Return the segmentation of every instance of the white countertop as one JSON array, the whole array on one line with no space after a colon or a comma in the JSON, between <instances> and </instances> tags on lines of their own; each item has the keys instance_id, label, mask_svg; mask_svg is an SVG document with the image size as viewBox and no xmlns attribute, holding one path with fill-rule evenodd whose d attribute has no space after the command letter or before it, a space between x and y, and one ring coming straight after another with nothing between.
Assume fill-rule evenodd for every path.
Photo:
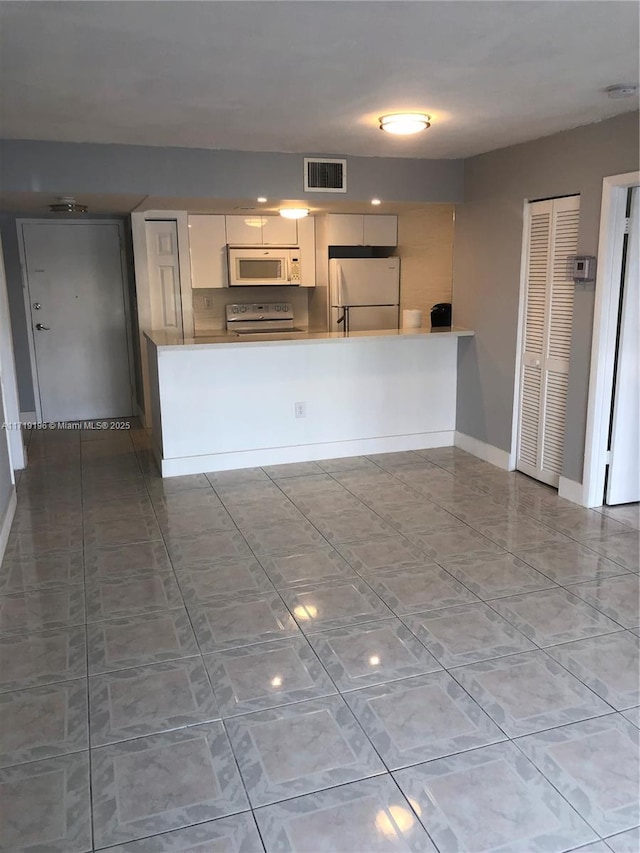
<instances>
[{"instance_id":1,"label":"white countertop","mask_svg":"<svg viewBox=\"0 0 640 853\"><path fill-rule=\"evenodd\" d=\"M291 344L342 342L346 343L351 341L383 338L422 339L441 337L449 338L453 337L472 336L476 334L471 330L455 327L410 329L376 330L347 333L314 331L249 334L228 333L222 330L218 333L193 337L183 337L176 332L160 331L145 332L146 337L162 350L175 350L194 349L206 346L232 345L249 346L269 346Z\"/></svg>"}]
</instances>

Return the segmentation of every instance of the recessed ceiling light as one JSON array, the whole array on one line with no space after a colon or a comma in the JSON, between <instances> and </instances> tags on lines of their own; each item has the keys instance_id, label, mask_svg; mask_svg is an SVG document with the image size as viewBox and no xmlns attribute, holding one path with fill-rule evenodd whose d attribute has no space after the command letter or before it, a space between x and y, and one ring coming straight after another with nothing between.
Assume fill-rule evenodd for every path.
<instances>
[{"instance_id":1,"label":"recessed ceiling light","mask_svg":"<svg viewBox=\"0 0 640 853\"><path fill-rule=\"evenodd\" d=\"M286 208L284 209L280 209L279 212L280 216L289 219L300 219L306 217L309 213L309 208Z\"/></svg>"},{"instance_id":2,"label":"recessed ceiling light","mask_svg":"<svg viewBox=\"0 0 640 853\"><path fill-rule=\"evenodd\" d=\"M378 198L375 198L371 199L371 204L375 206L377 206L381 204L381 200Z\"/></svg>"},{"instance_id":3,"label":"recessed ceiling light","mask_svg":"<svg viewBox=\"0 0 640 853\"><path fill-rule=\"evenodd\" d=\"M620 84L607 87L606 91L609 98L616 99L622 99L635 96L638 92L638 85L630 85Z\"/></svg>"},{"instance_id":4,"label":"recessed ceiling light","mask_svg":"<svg viewBox=\"0 0 640 853\"><path fill-rule=\"evenodd\" d=\"M430 115L419 113L402 113L398 114L383 115L379 119L379 125L380 129L396 135L408 135L417 133L430 127Z\"/></svg>"},{"instance_id":5,"label":"recessed ceiling light","mask_svg":"<svg viewBox=\"0 0 640 853\"><path fill-rule=\"evenodd\" d=\"M257 202L261 203L265 203L267 202L267 198L263 196L261 196L257 198Z\"/></svg>"}]
</instances>

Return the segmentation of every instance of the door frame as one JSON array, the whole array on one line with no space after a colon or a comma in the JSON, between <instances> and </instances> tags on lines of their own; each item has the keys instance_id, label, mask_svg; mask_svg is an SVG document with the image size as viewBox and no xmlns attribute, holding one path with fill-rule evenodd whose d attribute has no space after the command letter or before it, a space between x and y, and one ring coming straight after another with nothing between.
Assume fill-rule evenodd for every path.
<instances>
[{"instance_id":1,"label":"door frame","mask_svg":"<svg viewBox=\"0 0 640 853\"><path fill-rule=\"evenodd\" d=\"M609 426L613 393L613 377L617 334L618 300L622 270L622 250L625 228L627 196L629 188L640 185L640 170L603 178L603 184L598 251L598 266L596 278L593 328L582 493L582 505L589 507L599 506L603 503Z\"/></svg>"},{"instance_id":2,"label":"door frame","mask_svg":"<svg viewBox=\"0 0 640 853\"><path fill-rule=\"evenodd\" d=\"M70 227L81 225L117 225L119 239L121 276L126 332L129 385L132 415L136 412L135 378L132 339L132 326L131 309L128 290L128 272L125 246L123 221L118 219L82 219L64 220L56 218L30 218L24 217L16 220L25 313L36 414L36 423L43 424L39 377L37 367L34 330L31 320L31 303L26 261L26 250L22 228L23 224L49 224L53 222Z\"/></svg>"}]
</instances>

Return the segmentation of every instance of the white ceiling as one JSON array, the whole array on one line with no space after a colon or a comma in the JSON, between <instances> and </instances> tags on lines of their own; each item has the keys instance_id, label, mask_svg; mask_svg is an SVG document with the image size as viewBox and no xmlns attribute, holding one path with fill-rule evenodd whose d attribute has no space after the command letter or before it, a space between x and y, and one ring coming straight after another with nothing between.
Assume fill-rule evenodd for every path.
<instances>
[{"instance_id":1,"label":"white ceiling","mask_svg":"<svg viewBox=\"0 0 640 853\"><path fill-rule=\"evenodd\" d=\"M454 2L270 2L190 2L0 2L2 135L8 138L313 153L446 158L465 157L603 119L638 108L638 99L611 101L602 90L611 83L638 83L638 3L615 0L521 0ZM378 132L376 118L384 112L421 109L433 116L433 128L416 138L397 138Z\"/></svg>"}]
</instances>

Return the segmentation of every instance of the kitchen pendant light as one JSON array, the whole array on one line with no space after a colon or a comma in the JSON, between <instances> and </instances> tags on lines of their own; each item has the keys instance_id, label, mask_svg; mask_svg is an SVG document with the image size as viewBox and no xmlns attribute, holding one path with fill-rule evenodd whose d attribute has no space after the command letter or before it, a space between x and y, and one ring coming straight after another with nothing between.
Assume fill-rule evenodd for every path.
<instances>
[{"instance_id":1,"label":"kitchen pendant light","mask_svg":"<svg viewBox=\"0 0 640 853\"><path fill-rule=\"evenodd\" d=\"M309 208L285 208L279 210L279 214L283 217L289 219L301 219L309 215Z\"/></svg>"},{"instance_id":2,"label":"kitchen pendant light","mask_svg":"<svg viewBox=\"0 0 640 853\"><path fill-rule=\"evenodd\" d=\"M411 135L422 131L430 127L430 115L419 113L402 113L385 115L379 118L379 126L381 130L397 135Z\"/></svg>"}]
</instances>

